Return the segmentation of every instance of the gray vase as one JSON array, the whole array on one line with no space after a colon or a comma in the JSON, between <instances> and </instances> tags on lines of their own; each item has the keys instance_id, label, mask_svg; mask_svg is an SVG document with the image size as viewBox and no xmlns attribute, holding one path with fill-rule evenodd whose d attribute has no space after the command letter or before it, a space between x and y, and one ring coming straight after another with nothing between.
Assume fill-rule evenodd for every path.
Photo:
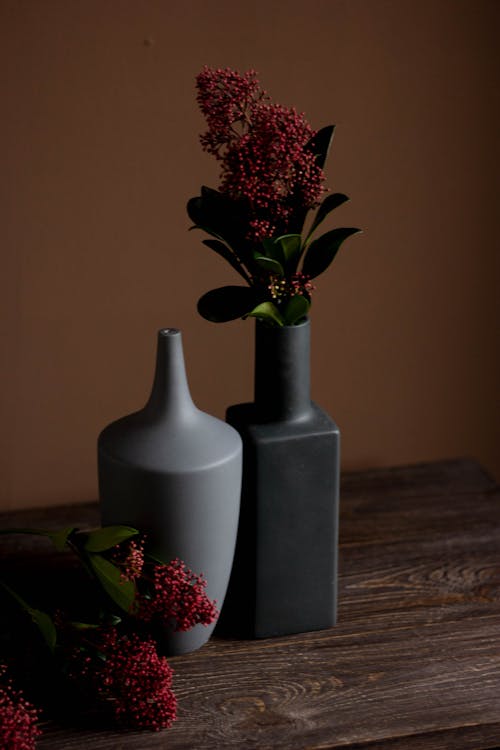
<instances>
[{"instance_id":1,"label":"gray vase","mask_svg":"<svg viewBox=\"0 0 500 750\"><path fill-rule=\"evenodd\" d=\"M142 410L117 420L103 430L98 441L99 492L103 525L118 524L130 525L146 533L154 551L161 559L170 560L179 556L195 573L203 573L208 582L207 593L220 610L224 599L233 560L239 513L242 467L242 443L237 431L224 422L200 411L191 399L185 371L181 334L178 329L168 328L159 330L155 379L150 397ZM176 655L197 649L207 641L216 623L209 626L197 625L186 633L163 632L163 646L166 653Z\"/></svg>"}]
</instances>

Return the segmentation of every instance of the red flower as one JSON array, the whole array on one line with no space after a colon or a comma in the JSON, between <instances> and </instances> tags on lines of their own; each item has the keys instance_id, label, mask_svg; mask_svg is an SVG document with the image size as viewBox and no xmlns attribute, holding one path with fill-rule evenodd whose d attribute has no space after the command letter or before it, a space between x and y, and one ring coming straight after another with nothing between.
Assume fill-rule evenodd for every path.
<instances>
[{"instance_id":1,"label":"red flower","mask_svg":"<svg viewBox=\"0 0 500 750\"><path fill-rule=\"evenodd\" d=\"M169 624L174 623L176 631L186 631L198 624L208 625L216 619L218 612L214 602L209 599L205 590L207 584L202 575L195 575L180 559L175 559L167 565L155 565L152 572L152 585L148 595L139 595L137 603L138 607L137 616L148 623L155 617Z\"/></svg>"},{"instance_id":2,"label":"red flower","mask_svg":"<svg viewBox=\"0 0 500 750\"><path fill-rule=\"evenodd\" d=\"M118 545L113 548L112 561L121 569L121 576L123 580L133 581L137 579L141 576L145 562L144 555L144 539L131 539L124 544Z\"/></svg>"},{"instance_id":3,"label":"red flower","mask_svg":"<svg viewBox=\"0 0 500 750\"><path fill-rule=\"evenodd\" d=\"M0 688L0 747L4 750L34 750L37 737L41 734L41 730L37 727L38 715L36 710L23 696L21 691L16 691L12 686L11 682L7 681ZM0 665L0 678L5 674L5 667Z\"/></svg>"},{"instance_id":4,"label":"red flower","mask_svg":"<svg viewBox=\"0 0 500 750\"><path fill-rule=\"evenodd\" d=\"M145 728L157 731L170 727L176 718L177 701L172 689L172 680L173 672L165 657L159 656L154 641L150 639L142 640L134 633L129 635L120 635L115 627L93 633L92 640L85 649L75 648L70 656L70 676L81 684L82 682L112 709L115 719L126 728Z\"/></svg>"},{"instance_id":5,"label":"red flower","mask_svg":"<svg viewBox=\"0 0 500 750\"><path fill-rule=\"evenodd\" d=\"M314 133L302 114L297 113L295 109L272 103L265 91L261 88L253 70L242 75L230 69L212 69L205 67L196 79L198 92L197 100L208 124L208 131L200 137L203 148L221 161L222 168L220 189L234 199L242 199L247 202L251 212L248 238L257 241L271 236L277 231L285 233L296 212L316 207L324 191L324 174L307 145Z\"/></svg>"},{"instance_id":6,"label":"red flower","mask_svg":"<svg viewBox=\"0 0 500 750\"><path fill-rule=\"evenodd\" d=\"M238 132L234 126L243 126L247 116L247 112L257 101L266 95L261 89L255 71L251 70L242 75L228 68L213 70L205 66L196 79L196 83L198 91L197 100L201 110L206 118L209 129L201 138L201 142L204 149L222 160L225 148L230 141L238 137Z\"/></svg>"}]
</instances>

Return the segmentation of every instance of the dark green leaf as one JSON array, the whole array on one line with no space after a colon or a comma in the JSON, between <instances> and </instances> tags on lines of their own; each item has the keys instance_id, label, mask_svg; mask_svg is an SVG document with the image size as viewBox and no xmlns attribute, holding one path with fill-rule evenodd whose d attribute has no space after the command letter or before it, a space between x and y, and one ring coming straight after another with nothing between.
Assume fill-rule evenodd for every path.
<instances>
[{"instance_id":1,"label":"dark green leaf","mask_svg":"<svg viewBox=\"0 0 500 750\"><path fill-rule=\"evenodd\" d=\"M296 295L290 299L285 308L283 315L285 325L294 325L306 317L310 307L310 302L304 295Z\"/></svg>"},{"instance_id":2,"label":"dark green leaf","mask_svg":"<svg viewBox=\"0 0 500 750\"><path fill-rule=\"evenodd\" d=\"M74 527L69 527L55 531L43 529L10 527L12 528L5 528L0 530L0 534L27 534L47 537L51 540L59 551L63 549L68 538L72 532L76 530Z\"/></svg>"},{"instance_id":3,"label":"dark green leaf","mask_svg":"<svg viewBox=\"0 0 500 750\"><path fill-rule=\"evenodd\" d=\"M187 205L188 215L197 227L202 228L215 238L223 241L232 249L244 266L248 268L251 263L252 247L246 236L246 230L249 220L248 209L243 201L233 199L221 192L207 187L202 187L200 196L190 199Z\"/></svg>"},{"instance_id":4,"label":"dark green leaf","mask_svg":"<svg viewBox=\"0 0 500 750\"><path fill-rule=\"evenodd\" d=\"M206 239L201 242L205 245L213 250L227 261L246 281L249 281L249 277L236 256L232 250L220 240L216 239Z\"/></svg>"},{"instance_id":5,"label":"dark green leaf","mask_svg":"<svg viewBox=\"0 0 500 750\"><path fill-rule=\"evenodd\" d=\"M59 552L63 550L70 535L77 530L75 527L68 527L55 531L43 529L10 527L10 528L0 529L0 534L27 534L48 537Z\"/></svg>"},{"instance_id":6,"label":"dark green leaf","mask_svg":"<svg viewBox=\"0 0 500 750\"><path fill-rule=\"evenodd\" d=\"M335 193L327 196L319 207L313 222L308 236L311 236L315 230L322 222L326 217L330 213L336 208L345 202L349 200L348 196L340 193Z\"/></svg>"},{"instance_id":7,"label":"dark green leaf","mask_svg":"<svg viewBox=\"0 0 500 750\"><path fill-rule=\"evenodd\" d=\"M49 615L39 609L28 608L28 611L33 621L38 628L48 647L53 652L56 645L57 635L55 627L53 622Z\"/></svg>"},{"instance_id":8,"label":"dark green leaf","mask_svg":"<svg viewBox=\"0 0 500 750\"><path fill-rule=\"evenodd\" d=\"M211 188L207 186L201 186L201 197L205 200L211 200L215 202L219 201L220 202L224 202L227 198L226 194L222 193L215 189Z\"/></svg>"},{"instance_id":9,"label":"dark green leaf","mask_svg":"<svg viewBox=\"0 0 500 750\"><path fill-rule=\"evenodd\" d=\"M59 551L63 551L66 545L68 539L71 534L76 531L75 527L67 527L56 532L48 532L47 534L50 538L55 547Z\"/></svg>"},{"instance_id":10,"label":"dark green leaf","mask_svg":"<svg viewBox=\"0 0 500 750\"><path fill-rule=\"evenodd\" d=\"M138 530L131 527L118 525L114 525L96 529L87 533L84 549L89 552L100 552L108 550L126 540L139 534Z\"/></svg>"},{"instance_id":11,"label":"dark green leaf","mask_svg":"<svg viewBox=\"0 0 500 750\"><path fill-rule=\"evenodd\" d=\"M48 614L40 610L33 608L16 592L4 583L0 582L2 586L9 594L25 611L30 617L39 630L49 649L54 652L57 638L56 630L52 620Z\"/></svg>"},{"instance_id":12,"label":"dark green leaf","mask_svg":"<svg viewBox=\"0 0 500 750\"><path fill-rule=\"evenodd\" d=\"M303 265L302 272L312 278L317 276L326 270L335 257L342 243L350 236L361 231L355 228L338 228L326 233L310 244L305 256Z\"/></svg>"},{"instance_id":13,"label":"dark green leaf","mask_svg":"<svg viewBox=\"0 0 500 750\"><path fill-rule=\"evenodd\" d=\"M168 565L167 561L151 551L147 551L145 554L146 558L147 558L158 564L163 565Z\"/></svg>"},{"instance_id":14,"label":"dark green leaf","mask_svg":"<svg viewBox=\"0 0 500 750\"><path fill-rule=\"evenodd\" d=\"M267 238L262 241L262 245L264 250L265 255L269 258L277 261L283 266L286 259L283 252L281 245L277 240L277 238Z\"/></svg>"},{"instance_id":15,"label":"dark green leaf","mask_svg":"<svg viewBox=\"0 0 500 750\"><path fill-rule=\"evenodd\" d=\"M264 250L266 256L278 262L283 269L287 268L287 272L294 271L300 256L302 245L302 238L300 234L295 233L284 235L278 237L265 239L262 243Z\"/></svg>"},{"instance_id":16,"label":"dark green leaf","mask_svg":"<svg viewBox=\"0 0 500 750\"><path fill-rule=\"evenodd\" d=\"M283 235L277 238L276 242L280 244L282 249L283 254L287 263L296 259L297 259L301 252L302 238L300 234L289 234L287 235Z\"/></svg>"},{"instance_id":17,"label":"dark green leaf","mask_svg":"<svg viewBox=\"0 0 500 750\"><path fill-rule=\"evenodd\" d=\"M197 196L190 199L187 204L187 212L189 217L196 226L211 226L210 222L211 216L207 206L207 201L201 196Z\"/></svg>"},{"instance_id":18,"label":"dark green leaf","mask_svg":"<svg viewBox=\"0 0 500 750\"><path fill-rule=\"evenodd\" d=\"M196 230L200 230L205 232L210 235L214 238L222 242L223 242L223 238L215 232L208 228L208 227L197 224L196 224L192 226L190 226L188 231Z\"/></svg>"},{"instance_id":19,"label":"dark green leaf","mask_svg":"<svg viewBox=\"0 0 500 750\"><path fill-rule=\"evenodd\" d=\"M279 326L284 326L284 321L277 307L271 302L265 301L254 308L251 312L247 313L245 317L255 317Z\"/></svg>"},{"instance_id":20,"label":"dark green leaf","mask_svg":"<svg viewBox=\"0 0 500 750\"><path fill-rule=\"evenodd\" d=\"M210 291L203 295L198 302L198 311L204 318L213 322L225 322L243 317L254 307L257 301L255 292L251 287L235 286L225 286Z\"/></svg>"},{"instance_id":21,"label":"dark green leaf","mask_svg":"<svg viewBox=\"0 0 500 750\"><path fill-rule=\"evenodd\" d=\"M254 259L259 266L269 272L280 276L284 276L284 271L281 263L274 259L266 256L255 253L254 255Z\"/></svg>"},{"instance_id":22,"label":"dark green leaf","mask_svg":"<svg viewBox=\"0 0 500 750\"><path fill-rule=\"evenodd\" d=\"M134 582L122 579L120 571L117 567L99 554L89 553L88 558L91 567L97 577L103 588L113 601L124 611L129 612L135 599L136 589Z\"/></svg>"},{"instance_id":23,"label":"dark green leaf","mask_svg":"<svg viewBox=\"0 0 500 750\"><path fill-rule=\"evenodd\" d=\"M192 198L188 201L187 208L188 215L195 224L207 227L224 237L224 223L221 219L221 207L226 198L220 192L204 187L201 190L201 195Z\"/></svg>"},{"instance_id":24,"label":"dark green leaf","mask_svg":"<svg viewBox=\"0 0 500 750\"><path fill-rule=\"evenodd\" d=\"M335 128L335 125L330 125L321 129L311 138L306 147L310 151L316 155L316 162L321 169L324 167L332 140Z\"/></svg>"}]
</instances>

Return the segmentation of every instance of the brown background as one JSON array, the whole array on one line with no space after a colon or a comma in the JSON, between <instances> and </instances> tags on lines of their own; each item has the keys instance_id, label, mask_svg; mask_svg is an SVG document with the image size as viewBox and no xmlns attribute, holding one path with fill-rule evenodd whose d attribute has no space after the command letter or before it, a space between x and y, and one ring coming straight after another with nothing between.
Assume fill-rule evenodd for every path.
<instances>
[{"instance_id":1,"label":"brown background","mask_svg":"<svg viewBox=\"0 0 500 750\"><path fill-rule=\"evenodd\" d=\"M197 317L195 300L210 287L237 281L230 268L201 244L201 234L187 233L186 201L203 183L217 186L217 167L196 140L204 124L195 104L194 77L204 64L255 69L275 100L304 110L312 125L338 124L327 172L329 186L351 196L351 202L337 211L335 224L361 226L365 233L348 241L329 272L319 279L313 307L313 397L336 418L343 433L343 468L386 465L460 455L477 456L490 470L500 476L498 385L499 380L498 109L500 3L495 0L294 0L277 3L191 0L185 4L156 0L1 0L2 190L0 226L2 255L2 386L0 394L2 482L0 508L84 501L96 497L95 436L108 421L143 405L151 383L156 332L162 325L182 328L192 394L199 407L222 417L226 405L251 398L253 325L250 321L215 326Z\"/></svg>"}]
</instances>

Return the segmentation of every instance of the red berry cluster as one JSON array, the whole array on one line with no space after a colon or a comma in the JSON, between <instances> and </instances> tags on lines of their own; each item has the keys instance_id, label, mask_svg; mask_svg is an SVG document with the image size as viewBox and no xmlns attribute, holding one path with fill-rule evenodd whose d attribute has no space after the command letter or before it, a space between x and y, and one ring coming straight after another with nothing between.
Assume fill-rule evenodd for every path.
<instances>
[{"instance_id":1,"label":"red berry cluster","mask_svg":"<svg viewBox=\"0 0 500 750\"><path fill-rule=\"evenodd\" d=\"M206 65L198 75L196 80L197 90L197 101L207 121L209 129L200 139L204 150L214 155L218 159L222 159L224 151L228 143L238 135L238 127L242 128L248 113L265 94L260 87L255 71L251 70L242 75L228 68L213 70Z\"/></svg>"},{"instance_id":2,"label":"red berry cluster","mask_svg":"<svg viewBox=\"0 0 500 750\"><path fill-rule=\"evenodd\" d=\"M0 747L4 750L34 750L37 737L41 734L41 730L37 727L38 715L36 710L29 702L24 699L22 692L14 689L10 681L5 681L0 687ZM4 677L5 666L0 666L0 677Z\"/></svg>"},{"instance_id":3,"label":"red berry cluster","mask_svg":"<svg viewBox=\"0 0 500 750\"><path fill-rule=\"evenodd\" d=\"M276 276L272 279L268 286L272 299L278 301L296 296L297 295L304 296L308 296L315 288L308 275L301 273L296 273L289 279Z\"/></svg>"},{"instance_id":4,"label":"red berry cluster","mask_svg":"<svg viewBox=\"0 0 500 750\"><path fill-rule=\"evenodd\" d=\"M261 88L253 70L242 75L230 69L212 69L205 67L197 77L197 100L208 125L208 131L200 137L203 148L222 162L221 190L234 199L245 199L250 209L248 238L258 241L271 236L277 231L285 233L296 212L316 207L324 191L324 172L317 164L314 154L305 147L314 133L302 114L297 113L295 109L272 103L265 91Z\"/></svg>"},{"instance_id":5,"label":"red berry cluster","mask_svg":"<svg viewBox=\"0 0 500 750\"><path fill-rule=\"evenodd\" d=\"M143 728L157 731L170 727L176 718L177 701L172 688L173 672L165 657L158 655L154 641L150 639L142 640L134 633L127 635L120 635L116 628L100 629L93 634L90 648L75 648L70 656L70 677L86 687L108 705L118 723L128 728Z\"/></svg>"},{"instance_id":6,"label":"red berry cluster","mask_svg":"<svg viewBox=\"0 0 500 750\"><path fill-rule=\"evenodd\" d=\"M194 573L179 559L175 559L167 565L155 565L152 571L152 579L147 595L138 595L137 606L137 616L148 623L154 618L161 620L166 624L173 624L175 631L186 631L198 624L208 625L216 619L218 612L214 602L209 599L205 591L207 583L203 576Z\"/></svg>"},{"instance_id":7,"label":"red berry cluster","mask_svg":"<svg viewBox=\"0 0 500 750\"><path fill-rule=\"evenodd\" d=\"M113 551L113 562L120 568L122 580L134 581L138 579L142 573L145 561L144 552L144 539L137 540L131 539L124 545L116 546Z\"/></svg>"}]
</instances>

